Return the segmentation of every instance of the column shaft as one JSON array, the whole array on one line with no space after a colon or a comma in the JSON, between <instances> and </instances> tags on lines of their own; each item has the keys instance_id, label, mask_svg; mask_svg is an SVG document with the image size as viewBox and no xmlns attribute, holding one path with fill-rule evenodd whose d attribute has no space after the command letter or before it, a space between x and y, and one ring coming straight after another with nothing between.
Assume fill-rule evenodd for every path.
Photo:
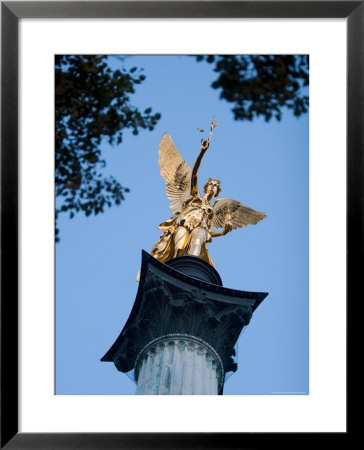
<instances>
[{"instance_id":1,"label":"column shaft","mask_svg":"<svg viewBox=\"0 0 364 450\"><path fill-rule=\"evenodd\" d=\"M192 337L176 337L160 340L154 344L149 345L142 351L137 360L136 371L138 375L136 395L217 395L223 372L220 359L210 346Z\"/></svg>"}]
</instances>

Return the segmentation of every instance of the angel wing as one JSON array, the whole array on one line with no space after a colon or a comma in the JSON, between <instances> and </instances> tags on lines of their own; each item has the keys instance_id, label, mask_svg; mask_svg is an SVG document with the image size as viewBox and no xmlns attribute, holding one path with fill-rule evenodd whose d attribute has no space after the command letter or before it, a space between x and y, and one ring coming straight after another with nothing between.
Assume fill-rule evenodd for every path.
<instances>
[{"instance_id":1,"label":"angel wing","mask_svg":"<svg viewBox=\"0 0 364 450\"><path fill-rule=\"evenodd\" d=\"M226 222L229 221L233 225L233 229L246 226L250 224L256 224L267 216L263 213L255 210L243 205L239 202L233 199L223 199L225 198L216 200L213 206L214 212L214 217L212 225L213 228L223 228Z\"/></svg>"},{"instance_id":2,"label":"angel wing","mask_svg":"<svg viewBox=\"0 0 364 450\"><path fill-rule=\"evenodd\" d=\"M170 136L165 133L162 138L159 147L159 164L161 168L160 173L166 182L166 192L167 196L170 201L170 208L173 215L182 208L182 205L190 196L192 170L184 160L175 146Z\"/></svg>"}]
</instances>

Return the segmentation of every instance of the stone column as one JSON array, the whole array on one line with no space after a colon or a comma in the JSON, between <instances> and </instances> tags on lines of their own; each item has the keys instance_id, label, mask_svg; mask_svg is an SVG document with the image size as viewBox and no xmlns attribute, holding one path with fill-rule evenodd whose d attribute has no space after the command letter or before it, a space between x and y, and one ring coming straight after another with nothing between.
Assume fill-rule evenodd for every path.
<instances>
[{"instance_id":1,"label":"stone column","mask_svg":"<svg viewBox=\"0 0 364 450\"><path fill-rule=\"evenodd\" d=\"M224 370L220 357L212 347L201 339L185 334L171 334L154 340L145 346L139 354L136 361L135 376L137 380L136 395L217 395L222 385Z\"/></svg>"},{"instance_id":2,"label":"stone column","mask_svg":"<svg viewBox=\"0 0 364 450\"><path fill-rule=\"evenodd\" d=\"M248 325L254 311L268 294L264 293L242 291L224 287L220 276L214 267L201 258L190 255L181 256L170 260L165 264L143 251L140 281L135 301L129 317L118 338L103 357L102 361L112 361L118 370L124 373L133 373L133 378L137 385L136 395L222 395L225 374L237 370L234 347L243 328Z\"/></svg>"}]
</instances>

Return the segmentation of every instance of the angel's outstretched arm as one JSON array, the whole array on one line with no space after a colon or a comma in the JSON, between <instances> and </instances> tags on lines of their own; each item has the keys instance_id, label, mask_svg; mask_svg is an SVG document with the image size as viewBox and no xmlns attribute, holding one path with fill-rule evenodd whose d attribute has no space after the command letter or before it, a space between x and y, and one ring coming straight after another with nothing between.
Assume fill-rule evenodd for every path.
<instances>
[{"instance_id":1,"label":"angel's outstretched arm","mask_svg":"<svg viewBox=\"0 0 364 450\"><path fill-rule=\"evenodd\" d=\"M223 231L219 232L210 231L210 235L212 238L226 235L229 232L233 229L233 227L231 223L226 223Z\"/></svg>"},{"instance_id":2,"label":"angel's outstretched arm","mask_svg":"<svg viewBox=\"0 0 364 450\"><path fill-rule=\"evenodd\" d=\"M191 190L190 192L191 196L197 195L198 193L198 171L201 164L202 159L205 153L209 147L210 142L210 138L206 139L208 140L202 140L201 143L201 149L199 154L195 162L192 170L191 181Z\"/></svg>"},{"instance_id":3,"label":"angel's outstretched arm","mask_svg":"<svg viewBox=\"0 0 364 450\"><path fill-rule=\"evenodd\" d=\"M213 130L218 126L218 122L217 122L215 117L213 117L210 123L210 134L209 138L205 140L203 138L201 141L201 148L200 153L197 158L195 162L192 170L191 179L191 190L190 192L191 196L197 195L199 191L198 190L198 178L197 173L201 163L202 159L210 144L211 138L213 134Z\"/></svg>"}]
</instances>

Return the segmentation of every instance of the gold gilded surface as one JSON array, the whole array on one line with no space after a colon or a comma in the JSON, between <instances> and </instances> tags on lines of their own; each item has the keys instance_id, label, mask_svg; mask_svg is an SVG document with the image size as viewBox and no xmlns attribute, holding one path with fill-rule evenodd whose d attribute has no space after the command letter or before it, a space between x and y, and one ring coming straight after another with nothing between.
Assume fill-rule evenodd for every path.
<instances>
[{"instance_id":1,"label":"gold gilded surface","mask_svg":"<svg viewBox=\"0 0 364 450\"><path fill-rule=\"evenodd\" d=\"M160 172L166 183L166 193L169 200L172 217L159 225L162 232L160 238L151 251L151 255L163 262L181 255L193 255L198 256L214 266L208 251L208 245L213 238L226 235L234 229L257 223L266 217L265 214L245 206L238 201L230 199L218 199L211 205L211 201L221 192L220 181L211 178L204 184L204 196L198 190L198 171L204 156L210 145L213 131L218 125L215 118L210 122L210 131L208 139L202 139L200 151L192 169L184 160L175 146L170 136L165 133L162 138L159 147L159 163L161 168ZM221 231L212 231L212 228L221 229Z\"/></svg>"}]
</instances>

